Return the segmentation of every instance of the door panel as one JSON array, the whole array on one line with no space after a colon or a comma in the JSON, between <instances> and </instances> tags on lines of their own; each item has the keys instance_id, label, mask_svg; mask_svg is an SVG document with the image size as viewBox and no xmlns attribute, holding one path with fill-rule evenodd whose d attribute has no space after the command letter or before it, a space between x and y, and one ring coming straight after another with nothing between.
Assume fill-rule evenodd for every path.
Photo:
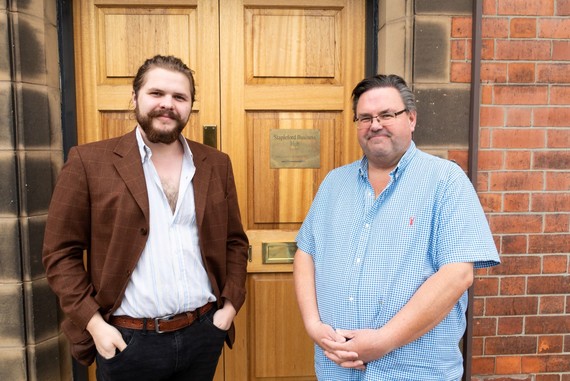
<instances>
[{"instance_id":1,"label":"door panel","mask_svg":"<svg viewBox=\"0 0 570 381\"><path fill-rule=\"evenodd\" d=\"M251 259L248 266L247 300L236 319L237 337L233 350L224 349L215 381L276 380L314 380L313 345L305 332L295 299L291 263L265 263L263 257L264 244L292 243L320 183L330 169L357 159L361 154L353 129L350 94L353 86L364 74L364 0L183 0L158 1L142 0L89 0L74 2L74 11L79 144L122 135L136 126L131 99L132 81L136 70L145 59L156 54L177 55L195 71L197 95L190 120L184 131L186 137L201 142L205 125L217 125L218 148L231 155L243 222L251 244ZM309 165L275 164L280 156L272 140L282 133L294 140L299 136L310 136L311 144L289 144L285 162L296 163L310 155Z\"/></svg>"},{"instance_id":2,"label":"door panel","mask_svg":"<svg viewBox=\"0 0 570 381\"><path fill-rule=\"evenodd\" d=\"M248 187L256 191L250 193L248 200L249 211L247 220L249 229L296 229L304 218L319 185L329 171L334 168L334 160L339 151L334 143L336 135L340 134L339 127L343 124L338 113L310 112L259 112L255 111L246 113L247 134L251 143L250 158L248 162L249 180ZM271 168L271 154L270 133L274 129L287 131L308 130L318 131L320 140L320 162L319 168L312 169L288 168Z\"/></svg>"},{"instance_id":3,"label":"door panel","mask_svg":"<svg viewBox=\"0 0 570 381\"><path fill-rule=\"evenodd\" d=\"M358 158L361 154L353 128L350 96L353 86L364 76L364 1L337 0L309 1L276 0L272 1L220 0L220 19L225 21L220 29L222 149L232 157L244 223L251 245L251 259L249 266L247 310L241 311L237 318L238 338L234 350L225 352L226 380L314 380L313 359L313 344L306 334L295 300L290 263L264 263L263 244L294 242L296 233L306 215L318 186L329 170ZM318 136L319 164L303 168L277 168L271 164L275 154L272 150L272 136L279 131L293 135L297 130Z\"/></svg>"},{"instance_id":4,"label":"door panel","mask_svg":"<svg viewBox=\"0 0 570 381\"><path fill-rule=\"evenodd\" d=\"M302 321L297 311L297 306L293 283L292 274L252 274L249 278L249 286L252 295L249 304L252 308L252 315L261 317L254 320L253 334L250 338L251 354L252 379L277 379L314 380L313 359L313 349L312 345L307 346L306 336L298 334L303 327Z\"/></svg>"}]
</instances>

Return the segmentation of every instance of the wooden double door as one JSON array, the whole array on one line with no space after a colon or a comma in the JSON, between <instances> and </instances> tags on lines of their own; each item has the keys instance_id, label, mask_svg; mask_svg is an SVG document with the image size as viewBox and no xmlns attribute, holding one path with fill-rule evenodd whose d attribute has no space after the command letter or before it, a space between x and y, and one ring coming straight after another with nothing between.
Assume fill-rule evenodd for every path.
<instances>
[{"instance_id":1,"label":"wooden double door","mask_svg":"<svg viewBox=\"0 0 570 381\"><path fill-rule=\"evenodd\" d=\"M364 0L170 0L160 1L138 0L87 0L74 2L74 19L78 138L80 144L117 136L131 130L136 124L131 103L132 79L143 60L156 54L171 54L179 57L195 71L197 95L190 120L183 133L191 139L212 144L230 155L234 169L243 223L251 243L246 303L236 318L237 338L233 351L225 348L215 380L239 381L252 380L314 380L312 343L305 333L295 299L289 254L294 248L294 239L320 182L330 169L354 160L361 155L353 125L350 96L352 88L364 76Z\"/></svg>"}]
</instances>

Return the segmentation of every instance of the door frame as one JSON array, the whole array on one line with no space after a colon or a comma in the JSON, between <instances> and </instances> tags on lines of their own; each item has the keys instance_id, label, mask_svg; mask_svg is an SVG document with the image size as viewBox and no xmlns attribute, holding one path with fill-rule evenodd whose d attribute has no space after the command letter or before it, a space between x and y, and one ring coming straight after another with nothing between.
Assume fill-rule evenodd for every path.
<instances>
[{"instance_id":1,"label":"door frame","mask_svg":"<svg viewBox=\"0 0 570 381\"><path fill-rule=\"evenodd\" d=\"M57 0L56 8L58 25L57 26L59 51L61 96L61 119L63 159L66 160L70 148L77 145L77 119L76 102L75 79L74 43L73 22L73 0ZM88 368L72 358L72 379L76 381L88 381Z\"/></svg>"}]
</instances>

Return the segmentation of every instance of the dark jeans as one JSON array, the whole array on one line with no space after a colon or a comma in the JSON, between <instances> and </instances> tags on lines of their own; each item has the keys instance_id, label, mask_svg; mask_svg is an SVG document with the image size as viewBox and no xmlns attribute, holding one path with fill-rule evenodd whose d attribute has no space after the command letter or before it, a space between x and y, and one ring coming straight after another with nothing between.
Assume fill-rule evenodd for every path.
<instances>
[{"instance_id":1,"label":"dark jeans","mask_svg":"<svg viewBox=\"0 0 570 381\"><path fill-rule=\"evenodd\" d=\"M220 354L222 350L227 332L219 329L213 325L213 315L216 309L214 308L201 317L191 325L187 327L174 332L166 333L128 329L117 327L127 344L125 349L110 359L105 359L97 353L96 357L97 367L97 381L157 381L161 380L176 381L205 381L213 379Z\"/></svg>"}]
</instances>

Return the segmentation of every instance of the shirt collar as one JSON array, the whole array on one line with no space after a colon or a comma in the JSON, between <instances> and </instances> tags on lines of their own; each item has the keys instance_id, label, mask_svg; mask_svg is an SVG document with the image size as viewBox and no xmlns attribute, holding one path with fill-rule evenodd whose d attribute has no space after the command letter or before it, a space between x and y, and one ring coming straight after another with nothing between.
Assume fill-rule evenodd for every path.
<instances>
[{"instance_id":1,"label":"shirt collar","mask_svg":"<svg viewBox=\"0 0 570 381\"><path fill-rule=\"evenodd\" d=\"M135 134L136 134L136 138L139 151L141 158L141 162L143 163L152 157L152 153L151 148L147 146L142 137L141 131L139 126L137 126ZM193 157L192 153L189 147L186 139L181 135L179 135L179 141L181 142L184 152L184 156L187 158L192 159Z\"/></svg>"},{"instance_id":2,"label":"shirt collar","mask_svg":"<svg viewBox=\"0 0 570 381\"><path fill-rule=\"evenodd\" d=\"M410 162L417 151L417 148L414 142L415 141L411 141L410 145L405 153L400 160L395 168L390 172L390 176L397 178L405 169ZM364 154L360 162L359 171L361 176L367 178L368 174L368 158Z\"/></svg>"}]
</instances>

